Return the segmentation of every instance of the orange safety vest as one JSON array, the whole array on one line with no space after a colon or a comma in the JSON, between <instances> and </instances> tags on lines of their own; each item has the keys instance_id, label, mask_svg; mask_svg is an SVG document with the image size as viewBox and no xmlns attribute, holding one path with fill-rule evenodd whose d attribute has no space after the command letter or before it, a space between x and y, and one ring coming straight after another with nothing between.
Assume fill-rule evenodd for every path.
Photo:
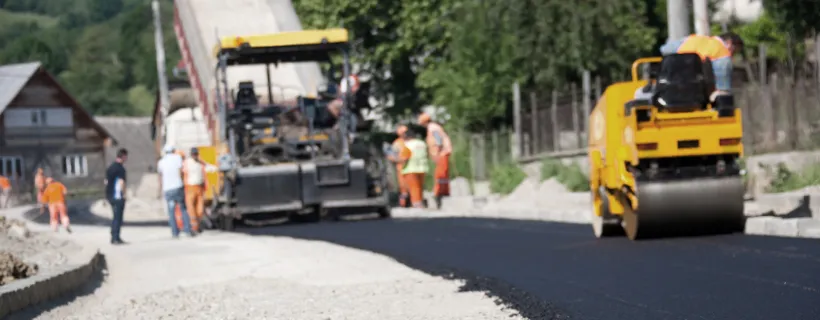
<instances>
[{"instance_id":1,"label":"orange safety vest","mask_svg":"<svg viewBox=\"0 0 820 320\"><path fill-rule=\"evenodd\" d=\"M714 60L726 57L730 57L731 53L723 40L717 37L698 35L690 35L681 45L676 53L694 53L699 55L704 60L707 58L714 61Z\"/></svg>"}]
</instances>

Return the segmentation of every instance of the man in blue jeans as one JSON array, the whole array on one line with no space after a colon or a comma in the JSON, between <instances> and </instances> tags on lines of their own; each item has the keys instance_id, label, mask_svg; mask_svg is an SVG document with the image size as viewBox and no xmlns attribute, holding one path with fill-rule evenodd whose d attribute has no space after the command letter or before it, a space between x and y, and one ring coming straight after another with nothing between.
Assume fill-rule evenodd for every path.
<instances>
[{"instance_id":1,"label":"man in blue jeans","mask_svg":"<svg viewBox=\"0 0 820 320\"><path fill-rule=\"evenodd\" d=\"M111 206L113 211L111 226L111 244L118 245L126 243L120 237L120 231L123 221L125 201L126 172L124 165L128 157L128 153L126 149L119 149L116 156L116 160L106 169L105 188L106 198Z\"/></svg>"},{"instance_id":2,"label":"man in blue jeans","mask_svg":"<svg viewBox=\"0 0 820 320\"><path fill-rule=\"evenodd\" d=\"M169 223L174 238L178 238L180 231L177 226L175 214L175 206L180 206L181 216L182 216L184 232L193 238L194 235L191 228L189 215L184 200L183 167L183 160L181 156L175 153L175 147L168 145L164 149L164 156L158 161L157 168L160 178L161 189L168 207Z\"/></svg>"},{"instance_id":3,"label":"man in blue jeans","mask_svg":"<svg viewBox=\"0 0 820 320\"><path fill-rule=\"evenodd\" d=\"M716 91L709 97L712 102L716 96L722 94L729 94L731 90L732 62L732 57L737 53L742 52L744 43L740 36L734 33L728 32L717 36L691 35L682 39L672 40L660 47L662 55L689 53L694 53L699 55L703 59L710 59L714 73Z\"/></svg>"}]
</instances>

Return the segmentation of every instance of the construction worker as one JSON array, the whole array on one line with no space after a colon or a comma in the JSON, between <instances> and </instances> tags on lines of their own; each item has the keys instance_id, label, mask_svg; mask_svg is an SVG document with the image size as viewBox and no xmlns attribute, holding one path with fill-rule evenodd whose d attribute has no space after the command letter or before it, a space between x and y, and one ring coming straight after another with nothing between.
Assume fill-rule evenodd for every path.
<instances>
[{"instance_id":1,"label":"construction worker","mask_svg":"<svg viewBox=\"0 0 820 320\"><path fill-rule=\"evenodd\" d=\"M12 190L10 182L8 178L4 176L0 175L0 208L6 208L9 200L11 196L11 190Z\"/></svg>"},{"instance_id":2,"label":"construction worker","mask_svg":"<svg viewBox=\"0 0 820 320\"><path fill-rule=\"evenodd\" d=\"M68 233L71 233L66 203L67 188L61 183L48 176L45 180L45 186L42 197L42 201L48 205L50 216L50 224L53 230L57 233L59 224L61 223Z\"/></svg>"},{"instance_id":3,"label":"construction worker","mask_svg":"<svg viewBox=\"0 0 820 320\"><path fill-rule=\"evenodd\" d=\"M404 182L403 175L403 162L399 156L401 152L405 147L404 135L408 131L408 127L404 125L400 125L397 129L397 139L394 140L391 146L387 157L389 161L395 163L396 168L397 180L399 187L399 203L400 207L409 207L409 194L406 183Z\"/></svg>"},{"instance_id":4,"label":"construction worker","mask_svg":"<svg viewBox=\"0 0 820 320\"><path fill-rule=\"evenodd\" d=\"M426 113L422 113L418 119L418 123L427 129L427 134L426 141L430 150L429 152L435 164L436 168L434 175L435 182L433 192L435 198L437 209L441 209L441 201L443 197L450 195L449 184L450 180L449 171L449 159L452 152L452 144L449 137L441 125L431 120L431 116Z\"/></svg>"},{"instance_id":5,"label":"construction worker","mask_svg":"<svg viewBox=\"0 0 820 320\"><path fill-rule=\"evenodd\" d=\"M703 60L710 59L714 73L716 91L709 97L712 102L717 95L729 94L731 90L732 60L734 54L743 50L743 40L735 33L728 32L717 36L691 35L682 39L674 40L668 42L659 48L663 55L690 53L694 53L699 55Z\"/></svg>"},{"instance_id":6,"label":"construction worker","mask_svg":"<svg viewBox=\"0 0 820 320\"><path fill-rule=\"evenodd\" d=\"M410 130L405 130L403 135L404 147L399 156L403 166L402 171L404 181L408 190L412 207L417 208L424 208L424 203L423 193L425 176L429 168L429 158L428 147L425 142L418 138L418 134Z\"/></svg>"},{"instance_id":7,"label":"construction worker","mask_svg":"<svg viewBox=\"0 0 820 320\"><path fill-rule=\"evenodd\" d=\"M194 232L200 232L199 225L204 213L204 198L206 190L206 165L199 157L199 153L197 148L192 148L190 152L190 156L184 160L183 165L184 188L185 194L185 202L190 214L191 222L191 226Z\"/></svg>"},{"instance_id":8,"label":"construction worker","mask_svg":"<svg viewBox=\"0 0 820 320\"><path fill-rule=\"evenodd\" d=\"M40 214L44 213L45 209L45 205L42 199L44 189L46 185L44 172L43 168L38 168L35 174L34 182L35 190L37 198L37 202L40 207Z\"/></svg>"},{"instance_id":9,"label":"construction worker","mask_svg":"<svg viewBox=\"0 0 820 320\"><path fill-rule=\"evenodd\" d=\"M184 185L182 177L183 171L183 160L172 145L166 145L164 149L165 154L158 162L156 167L160 177L160 188L162 191L167 205L169 218L169 226L171 229L173 238L178 238L180 230L177 224L175 211L178 205L181 211L181 218L183 222L183 231L193 238L194 234L190 226L189 215L185 204Z\"/></svg>"}]
</instances>

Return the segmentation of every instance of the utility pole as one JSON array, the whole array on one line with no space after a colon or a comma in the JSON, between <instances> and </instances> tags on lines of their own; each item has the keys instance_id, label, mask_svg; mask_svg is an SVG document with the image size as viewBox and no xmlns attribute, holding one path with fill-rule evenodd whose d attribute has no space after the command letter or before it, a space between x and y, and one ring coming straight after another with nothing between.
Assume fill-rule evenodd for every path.
<instances>
[{"instance_id":1,"label":"utility pole","mask_svg":"<svg viewBox=\"0 0 820 320\"><path fill-rule=\"evenodd\" d=\"M708 8L708 0L693 0L694 18L694 23L696 34L701 35L710 36L710 22Z\"/></svg>"},{"instance_id":2,"label":"utility pole","mask_svg":"<svg viewBox=\"0 0 820 320\"><path fill-rule=\"evenodd\" d=\"M667 0L668 37L667 41L677 40L689 36L691 33L689 18L690 9L689 8L689 0Z\"/></svg>"},{"instance_id":3,"label":"utility pole","mask_svg":"<svg viewBox=\"0 0 820 320\"><path fill-rule=\"evenodd\" d=\"M152 0L152 7L155 31L155 42L156 60L158 76L158 85L160 92L159 96L160 104L160 127L159 138L163 145L166 143L166 126L165 122L170 107L168 83L166 71L166 60L162 29L159 3L158 0Z\"/></svg>"}]
</instances>

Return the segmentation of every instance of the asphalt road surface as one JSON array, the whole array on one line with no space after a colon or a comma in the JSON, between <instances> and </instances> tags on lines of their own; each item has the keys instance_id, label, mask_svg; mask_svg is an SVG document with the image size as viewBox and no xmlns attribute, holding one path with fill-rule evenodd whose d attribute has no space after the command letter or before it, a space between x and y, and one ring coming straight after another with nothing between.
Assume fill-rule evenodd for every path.
<instances>
[{"instance_id":1,"label":"asphalt road surface","mask_svg":"<svg viewBox=\"0 0 820 320\"><path fill-rule=\"evenodd\" d=\"M261 228L243 228L236 231L254 234L275 235L326 241L390 256L412 267L434 274L454 276L469 281L465 288L486 290L531 319L722 319L766 320L781 319L820 320L820 241L816 240L735 235L668 239L634 242L622 237L596 241L589 226L542 222L467 218L440 218L436 219L402 219L274 226Z\"/></svg>"}]
</instances>

